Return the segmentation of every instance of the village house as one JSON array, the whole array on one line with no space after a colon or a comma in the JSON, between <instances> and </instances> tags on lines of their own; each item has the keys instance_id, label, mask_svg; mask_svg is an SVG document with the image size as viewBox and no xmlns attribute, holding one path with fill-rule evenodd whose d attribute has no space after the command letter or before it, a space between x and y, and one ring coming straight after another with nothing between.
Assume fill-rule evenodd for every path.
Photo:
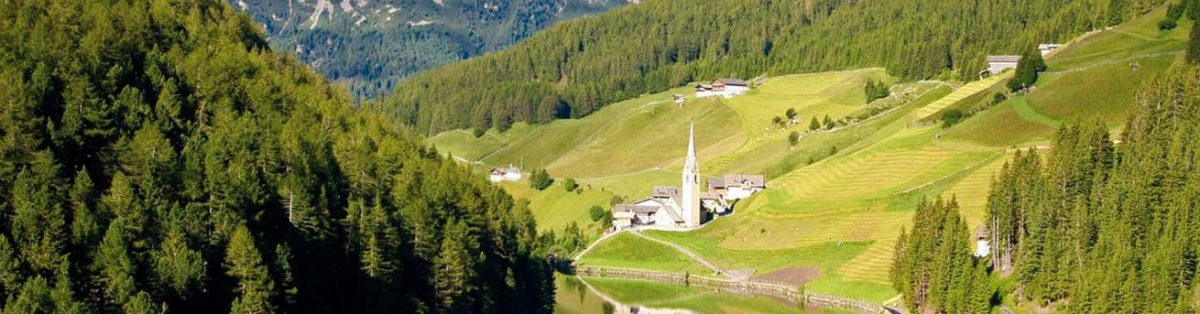
<instances>
[{"instance_id":1,"label":"village house","mask_svg":"<svg viewBox=\"0 0 1200 314\"><path fill-rule=\"evenodd\" d=\"M1038 49L1043 57L1047 56L1047 55L1053 51L1062 47L1062 45L1060 44L1054 44L1050 43L1052 44L1040 44L1038 45Z\"/></svg>"},{"instance_id":2,"label":"village house","mask_svg":"<svg viewBox=\"0 0 1200 314\"><path fill-rule=\"evenodd\" d=\"M727 98L731 98L750 90L749 85L746 81L738 79L722 78L713 81L708 84L701 84L696 86L696 97L701 98L717 96L721 96Z\"/></svg>"},{"instance_id":3,"label":"village house","mask_svg":"<svg viewBox=\"0 0 1200 314\"><path fill-rule=\"evenodd\" d=\"M974 257L984 257L990 254L990 244L987 238L987 228L982 226L981 226L976 229L975 235L976 241L976 249L974 253Z\"/></svg>"},{"instance_id":4,"label":"village house","mask_svg":"<svg viewBox=\"0 0 1200 314\"><path fill-rule=\"evenodd\" d=\"M709 193L716 195L727 201L732 201L746 198L765 189L765 177L761 175L728 174L722 177L712 178L708 179Z\"/></svg>"},{"instance_id":5,"label":"village house","mask_svg":"<svg viewBox=\"0 0 1200 314\"><path fill-rule=\"evenodd\" d=\"M507 168L502 169L498 168L491 169L489 172L489 181L493 182L514 181L518 181L522 178L522 174L521 169L510 164Z\"/></svg>"},{"instance_id":6,"label":"village house","mask_svg":"<svg viewBox=\"0 0 1200 314\"><path fill-rule=\"evenodd\" d=\"M1021 56L1011 55L1002 55L998 56L988 56L986 60L988 65L987 72L991 75L998 74L1009 69L1015 69L1018 65Z\"/></svg>"}]
</instances>

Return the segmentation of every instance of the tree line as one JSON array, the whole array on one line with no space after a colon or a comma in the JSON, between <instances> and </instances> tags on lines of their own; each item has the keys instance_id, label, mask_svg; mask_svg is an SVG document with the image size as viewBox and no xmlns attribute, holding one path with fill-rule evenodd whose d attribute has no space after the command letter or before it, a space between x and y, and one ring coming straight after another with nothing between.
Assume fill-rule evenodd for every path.
<instances>
[{"instance_id":1,"label":"tree line","mask_svg":"<svg viewBox=\"0 0 1200 314\"><path fill-rule=\"evenodd\" d=\"M583 117L605 105L697 81L706 81L716 77L742 77L882 66L895 76L911 79L934 78L971 80L985 67L984 57L995 54L1015 54L1041 42L1062 42L1084 32L1118 24L1131 17L1147 12L1164 0L1142 0L1026 1L1017 6L1008 1L988 0L967 2L947 0L923 1L777 0L755 1L721 1L683 0L679 1L649 1L596 16L561 23L503 51L426 71L398 84L394 95L372 105L420 131L433 133L454 129L505 129L517 122L545 123L554 119ZM637 45L628 44L631 39L639 40Z\"/></svg>"},{"instance_id":2,"label":"tree line","mask_svg":"<svg viewBox=\"0 0 1200 314\"><path fill-rule=\"evenodd\" d=\"M0 3L0 307L5 313L178 312L422 312L427 313L550 312L553 302L553 279L546 252L556 239L538 234L531 211L477 174L442 157L394 121L373 112L353 108L349 96L296 61L270 50L258 25L223 1L16 0Z\"/></svg>"},{"instance_id":3,"label":"tree line","mask_svg":"<svg viewBox=\"0 0 1200 314\"><path fill-rule=\"evenodd\" d=\"M1014 286L1011 290L997 291L1018 302L1032 302L1037 306L1063 306L1072 313L1189 313L1200 311L1200 208L1200 171L1200 98L1200 66L1181 65L1141 89L1135 103L1137 107L1121 136L1121 145L1115 144L1106 125L1100 122L1066 124L1057 133L1050 151L1022 150L996 176L988 198L985 237L991 247L991 254L981 259L970 258L968 237L952 203L918 206L912 233L901 233L892 273L893 285L904 294L909 308L943 312L987 312L988 302L975 287L989 287L988 271Z\"/></svg>"}]
</instances>

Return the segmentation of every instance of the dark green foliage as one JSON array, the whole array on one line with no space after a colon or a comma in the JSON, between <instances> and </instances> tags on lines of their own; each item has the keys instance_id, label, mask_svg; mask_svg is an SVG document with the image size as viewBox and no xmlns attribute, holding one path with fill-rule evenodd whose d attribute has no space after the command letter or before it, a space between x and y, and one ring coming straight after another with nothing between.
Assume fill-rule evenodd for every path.
<instances>
[{"instance_id":1,"label":"dark green foliage","mask_svg":"<svg viewBox=\"0 0 1200 314\"><path fill-rule=\"evenodd\" d=\"M823 125L825 130L831 130L836 127L835 121L829 117L831 116L825 115L823 121Z\"/></svg>"},{"instance_id":2,"label":"dark green foliage","mask_svg":"<svg viewBox=\"0 0 1200 314\"><path fill-rule=\"evenodd\" d=\"M794 146L798 144L799 143L800 135L798 132L792 131L794 132L789 133L788 137L788 141L789 145Z\"/></svg>"},{"instance_id":3,"label":"dark green foliage","mask_svg":"<svg viewBox=\"0 0 1200 314\"><path fill-rule=\"evenodd\" d=\"M785 112L786 117L789 121L797 119L798 113L794 108L788 108Z\"/></svg>"},{"instance_id":4,"label":"dark green foliage","mask_svg":"<svg viewBox=\"0 0 1200 314\"><path fill-rule=\"evenodd\" d=\"M779 116L772 117L772 121L771 119L772 124L777 126L782 125L784 124L784 120L783 118Z\"/></svg>"},{"instance_id":5,"label":"dark green foliage","mask_svg":"<svg viewBox=\"0 0 1200 314\"><path fill-rule=\"evenodd\" d=\"M1191 64L1195 64L1200 63L1200 22L1194 23L1189 35L1189 39L1187 43L1186 60ZM1193 4L1197 7L1200 7L1200 4Z\"/></svg>"},{"instance_id":6,"label":"dark green foliage","mask_svg":"<svg viewBox=\"0 0 1200 314\"><path fill-rule=\"evenodd\" d=\"M877 99L888 97L890 94L890 89L885 83L881 81L877 81L873 79L869 79L866 84L865 89L866 102L869 103Z\"/></svg>"},{"instance_id":7,"label":"dark green foliage","mask_svg":"<svg viewBox=\"0 0 1200 314\"><path fill-rule=\"evenodd\" d=\"M1108 11L1110 0L1057 1L1036 0L1014 5L1008 0L963 1L956 0L904 1L790 0L741 1L684 0L680 1L649 1L608 13L561 23L502 51L422 73L398 84L395 94L375 105L424 133L483 126L500 126L518 122L544 123L557 117L583 117L606 105L648 93L724 76L748 77L881 66L902 79L940 78L973 79L987 55L1018 51L1038 42L1065 42L1075 36L1107 24L1110 16L1119 21L1160 4L1165 0L1116 0L1121 7Z\"/></svg>"},{"instance_id":8,"label":"dark green foliage","mask_svg":"<svg viewBox=\"0 0 1200 314\"><path fill-rule=\"evenodd\" d=\"M544 169L535 169L531 174L529 180L531 187L538 190L543 190L551 186L554 182L554 178Z\"/></svg>"},{"instance_id":9,"label":"dark green foliage","mask_svg":"<svg viewBox=\"0 0 1200 314\"><path fill-rule=\"evenodd\" d=\"M1176 19L1165 18L1159 21L1158 28L1161 30L1171 30L1177 27L1178 26L1177 21Z\"/></svg>"},{"instance_id":10,"label":"dark green foliage","mask_svg":"<svg viewBox=\"0 0 1200 314\"><path fill-rule=\"evenodd\" d=\"M1124 143L1114 145L1106 127L1100 123L1068 125L1061 129L1044 161L1040 153L1032 151L1019 154L998 174L989 197L987 221L993 250L991 263L1002 274L1012 273L1019 283L1020 297L1037 302L1050 302L1069 299L1069 311L1083 313L1144 312L1194 312L1200 309L1197 273L1197 254L1200 250L1200 213L1195 205L1200 199L1200 174L1194 170L1200 163L1200 135L1200 68L1186 67L1171 72L1143 88L1137 98L1137 108L1122 136Z\"/></svg>"},{"instance_id":11,"label":"dark green foliage","mask_svg":"<svg viewBox=\"0 0 1200 314\"><path fill-rule=\"evenodd\" d=\"M821 129L821 122L814 116L811 120L809 126L809 130L811 131L815 131Z\"/></svg>"},{"instance_id":12,"label":"dark green foliage","mask_svg":"<svg viewBox=\"0 0 1200 314\"><path fill-rule=\"evenodd\" d=\"M597 222L604 218L605 216L605 210L599 206L592 206L589 210L589 216L593 222Z\"/></svg>"},{"instance_id":13,"label":"dark green foliage","mask_svg":"<svg viewBox=\"0 0 1200 314\"><path fill-rule=\"evenodd\" d=\"M1014 77L1009 81L1008 86L1012 91L1020 91L1033 86L1037 81L1039 73L1046 69L1046 65L1039 51L1035 49L1028 49L1021 57L1015 70Z\"/></svg>"},{"instance_id":14,"label":"dark green foliage","mask_svg":"<svg viewBox=\"0 0 1200 314\"><path fill-rule=\"evenodd\" d=\"M0 2L0 303L6 312L105 313L201 312L432 312L441 309L433 271L448 229L465 229L457 241L473 243L469 256L476 261L462 279L468 295L455 305L471 312L549 312L553 299L550 269L530 211L468 169L441 157L395 122L373 111L354 108L348 96L294 60L270 51L257 25L222 0L168 1L58 1L20 0Z\"/></svg>"},{"instance_id":15,"label":"dark green foliage","mask_svg":"<svg viewBox=\"0 0 1200 314\"><path fill-rule=\"evenodd\" d=\"M955 108L951 108L943 112L942 115L943 128L948 128L960 122L964 119L964 113L959 109Z\"/></svg>"},{"instance_id":16,"label":"dark green foliage","mask_svg":"<svg viewBox=\"0 0 1200 314\"><path fill-rule=\"evenodd\" d=\"M563 185L565 189L569 192L573 192L577 190L579 187L578 183L573 179L572 178L568 178L563 181Z\"/></svg>"},{"instance_id":17,"label":"dark green foliage","mask_svg":"<svg viewBox=\"0 0 1200 314\"><path fill-rule=\"evenodd\" d=\"M913 228L910 234L902 230L896 247L891 273L892 284L905 296L906 307L914 312L969 313L989 313L995 289L990 283L986 261L972 257L972 235L958 212L958 205L954 199L947 201L939 199L933 202L923 200L918 204L913 220Z\"/></svg>"}]
</instances>

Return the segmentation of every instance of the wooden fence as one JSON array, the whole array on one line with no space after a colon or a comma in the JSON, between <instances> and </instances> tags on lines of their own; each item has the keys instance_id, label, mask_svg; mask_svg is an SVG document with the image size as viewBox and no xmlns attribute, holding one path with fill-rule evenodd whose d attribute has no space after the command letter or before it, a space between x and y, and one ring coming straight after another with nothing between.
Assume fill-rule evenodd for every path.
<instances>
[{"instance_id":1,"label":"wooden fence","mask_svg":"<svg viewBox=\"0 0 1200 314\"><path fill-rule=\"evenodd\" d=\"M620 268L585 266L575 266L574 274L581 276L641 280L670 283L712 289L720 292L754 296L761 295L777 297L800 304L831 309L839 309L868 314L889 313L883 306L862 300L854 299L804 291L799 287L778 283L754 281L738 281L686 274Z\"/></svg>"}]
</instances>

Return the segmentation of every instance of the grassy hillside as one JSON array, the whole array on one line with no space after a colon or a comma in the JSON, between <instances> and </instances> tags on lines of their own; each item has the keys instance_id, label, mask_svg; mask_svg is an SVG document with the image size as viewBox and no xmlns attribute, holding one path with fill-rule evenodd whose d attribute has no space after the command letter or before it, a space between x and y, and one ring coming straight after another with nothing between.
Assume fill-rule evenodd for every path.
<instances>
[{"instance_id":1,"label":"grassy hillside","mask_svg":"<svg viewBox=\"0 0 1200 314\"><path fill-rule=\"evenodd\" d=\"M1054 130L1062 123L1072 119L1100 119L1113 128L1119 128L1127 121L1136 88L1164 71L1179 59L1183 51L1192 21L1184 19L1179 27L1170 31L1159 31L1157 24L1165 14L1165 9L1160 9L1113 29L1089 35L1054 55L1048 62L1048 71L1042 74L1032 92L1027 95L1014 97L994 108L962 123L947 131L945 137L988 145L1001 146L1048 142Z\"/></svg>"},{"instance_id":2,"label":"grassy hillside","mask_svg":"<svg viewBox=\"0 0 1200 314\"><path fill-rule=\"evenodd\" d=\"M1084 0L1070 1L1032 0L1016 5L1004 0L959 1L955 0L901 1L785 0L746 1L679 0L675 1L650 1L555 26L503 51L425 72L399 85L395 94L377 105L423 131L439 132L456 129L504 129L516 122L545 123L557 118L586 116L607 105L700 80L723 76L752 77L885 66L896 76L913 79L940 78L974 78L987 54L1017 53L1041 41L1062 41L1098 27L1116 24L1166 1L1160 0Z\"/></svg>"},{"instance_id":3,"label":"grassy hillside","mask_svg":"<svg viewBox=\"0 0 1200 314\"><path fill-rule=\"evenodd\" d=\"M681 109L668 102L671 94L688 92L680 88L616 104L581 119L556 121L542 127L519 126L503 133L491 132L477 139L464 132L448 132L431 139L440 148L496 166L519 161L519 151L542 157L552 173L574 176L598 191L627 196L642 196L652 184L676 184L686 125L653 116L664 112L699 121L702 172L707 175L737 172L768 174L768 191L740 203L735 215L717 220L694 232L644 232L649 236L683 246L725 269L752 269L761 274L798 267L815 267L821 275L806 285L810 290L881 301L895 297L887 278L898 231L909 226L914 207L923 197L955 196L971 229L982 223L992 177L1012 155L1011 147L1042 145L1064 121L1097 117L1120 130L1133 101L1132 93L1142 80L1160 73L1178 57L1173 53L1181 48L1185 31L1159 32L1155 23L1164 13L1159 10L1119 27L1085 36L1048 58L1049 70L1028 95L1011 95L1004 101L991 105L995 93L1002 92L1007 74L968 84L929 81L894 84L895 96L869 105L892 101L895 105L870 119L815 132L807 132L809 118L829 115L836 120L864 110L863 87L867 79L896 81L878 69L772 77L751 93L728 100L691 101ZM617 266L663 269L662 262L637 257L661 254L661 248L631 244L626 240L602 243L583 260L600 259ZM981 110L961 123L945 130L938 120L946 109ZM782 115L790 107L800 113L801 125L786 127L772 125L771 118ZM534 210L559 216L538 216L547 221L567 221L581 218L582 212L542 210L535 203ZM618 153L632 146L646 149L644 157ZM788 145L786 136L794 130L803 135L796 146ZM1149 55L1115 51L1132 47ZM1131 61L1141 64L1134 72Z\"/></svg>"}]
</instances>

